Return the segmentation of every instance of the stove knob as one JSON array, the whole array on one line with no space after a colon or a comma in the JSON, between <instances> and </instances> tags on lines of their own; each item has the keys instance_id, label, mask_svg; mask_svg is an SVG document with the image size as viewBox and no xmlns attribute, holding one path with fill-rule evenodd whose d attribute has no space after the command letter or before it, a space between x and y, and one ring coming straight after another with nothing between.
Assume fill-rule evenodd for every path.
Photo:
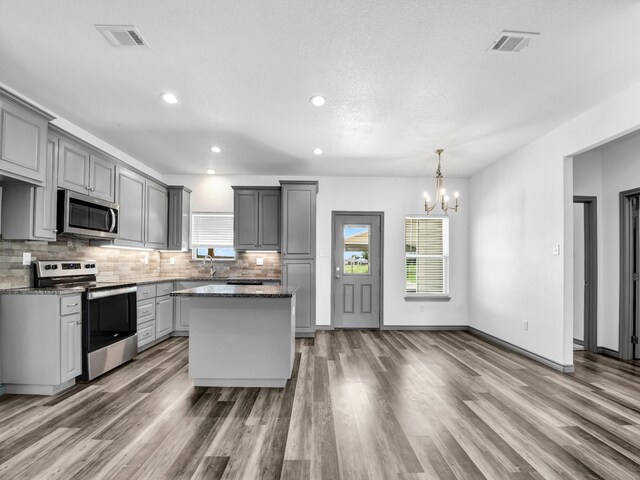
<instances>
[{"instance_id":1,"label":"stove knob","mask_svg":"<svg viewBox=\"0 0 640 480\"><path fill-rule=\"evenodd\" d=\"M84 268L85 267L87 269L92 268L92 264L85 264Z\"/></svg>"},{"instance_id":2,"label":"stove knob","mask_svg":"<svg viewBox=\"0 0 640 480\"><path fill-rule=\"evenodd\" d=\"M58 266L56 265L52 265L51 268L53 270L57 270L58 268Z\"/></svg>"},{"instance_id":3,"label":"stove knob","mask_svg":"<svg viewBox=\"0 0 640 480\"><path fill-rule=\"evenodd\" d=\"M50 265L45 265L44 269L47 270L49 270L53 267Z\"/></svg>"}]
</instances>

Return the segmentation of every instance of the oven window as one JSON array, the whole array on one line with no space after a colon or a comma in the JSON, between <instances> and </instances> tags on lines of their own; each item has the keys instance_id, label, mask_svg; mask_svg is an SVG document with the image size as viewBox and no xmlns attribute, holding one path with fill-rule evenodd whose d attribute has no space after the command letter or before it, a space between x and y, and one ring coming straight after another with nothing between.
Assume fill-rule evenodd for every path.
<instances>
[{"instance_id":1,"label":"oven window","mask_svg":"<svg viewBox=\"0 0 640 480\"><path fill-rule=\"evenodd\" d=\"M88 313L89 335L89 352L97 350L136 333L136 316L135 293L131 294L125 294L97 299L89 300Z\"/></svg>"}]
</instances>

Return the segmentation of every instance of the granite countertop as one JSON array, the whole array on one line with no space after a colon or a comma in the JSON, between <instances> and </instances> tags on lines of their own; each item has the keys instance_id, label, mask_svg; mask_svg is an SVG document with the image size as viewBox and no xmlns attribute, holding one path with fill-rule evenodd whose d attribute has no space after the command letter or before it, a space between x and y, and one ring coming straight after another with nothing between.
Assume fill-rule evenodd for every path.
<instances>
[{"instance_id":1,"label":"granite countertop","mask_svg":"<svg viewBox=\"0 0 640 480\"><path fill-rule=\"evenodd\" d=\"M116 287L120 285L129 285L134 284L139 285L143 285L181 281L210 281L215 283L231 281L246 280L255 280L267 282L280 282L281 278L259 278L237 277L220 277L200 276L198 277L169 277L165 278L159 277L151 277L138 279L106 282L98 282L98 284L109 284L109 286ZM48 288L23 287L17 288L0 290L0 294L28 294L51 295L61 295L77 293L82 293L87 289L84 287L78 287L58 288L54 287Z\"/></svg>"},{"instance_id":2,"label":"granite countertop","mask_svg":"<svg viewBox=\"0 0 640 480\"><path fill-rule=\"evenodd\" d=\"M286 287L278 285L263 285L259 286L235 285L207 285L193 288L175 291L171 293L171 296L198 297L240 297L263 298L283 298L292 297L297 289L297 287Z\"/></svg>"}]
</instances>

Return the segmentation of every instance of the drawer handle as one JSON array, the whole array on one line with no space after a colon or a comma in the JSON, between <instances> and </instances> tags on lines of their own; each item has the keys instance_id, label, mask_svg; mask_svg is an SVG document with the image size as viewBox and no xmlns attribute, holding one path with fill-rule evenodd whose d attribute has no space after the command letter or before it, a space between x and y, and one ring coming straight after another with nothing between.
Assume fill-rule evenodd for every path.
<instances>
[{"instance_id":1,"label":"drawer handle","mask_svg":"<svg viewBox=\"0 0 640 480\"><path fill-rule=\"evenodd\" d=\"M151 310L143 310L142 314L143 312L143 314L147 314L151 312Z\"/></svg>"},{"instance_id":2,"label":"drawer handle","mask_svg":"<svg viewBox=\"0 0 640 480\"><path fill-rule=\"evenodd\" d=\"M67 304L66 307L74 307L78 305L78 303L73 303L75 304Z\"/></svg>"},{"instance_id":3,"label":"drawer handle","mask_svg":"<svg viewBox=\"0 0 640 480\"><path fill-rule=\"evenodd\" d=\"M81 325L81 321L76 321L76 325Z\"/></svg>"}]
</instances>

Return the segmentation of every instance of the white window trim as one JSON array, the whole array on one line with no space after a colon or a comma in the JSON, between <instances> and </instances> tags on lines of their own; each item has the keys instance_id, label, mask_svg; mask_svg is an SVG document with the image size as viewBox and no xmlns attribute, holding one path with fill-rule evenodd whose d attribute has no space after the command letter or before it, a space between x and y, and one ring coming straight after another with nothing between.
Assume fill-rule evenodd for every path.
<instances>
[{"instance_id":1,"label":"white window trim","mask_svg":"<svg viewBox=\"0 0 640 480\"><path fill-rule=\"evenodd\" d=\"M449 242L450 238L449 233L449 216L445 215L408 214L407 214L403 218L403 233L405 237L403 242L406 246L406 219L434 219L441 218L447 220L447 227L445 231L445 238L443 242L445 254L436 256L430 255L417 255L413 258L424 257L434 257L438 258L442 257L444 261L444 280L443 278L444 293L412 293L406 291L407 265L407 260L408 256L405 251L403 261L404 265L403 286L405 300L436 300L447 301L451 299L449 286L450 272L450 247Z\"/></svg>"}]
</instances>

